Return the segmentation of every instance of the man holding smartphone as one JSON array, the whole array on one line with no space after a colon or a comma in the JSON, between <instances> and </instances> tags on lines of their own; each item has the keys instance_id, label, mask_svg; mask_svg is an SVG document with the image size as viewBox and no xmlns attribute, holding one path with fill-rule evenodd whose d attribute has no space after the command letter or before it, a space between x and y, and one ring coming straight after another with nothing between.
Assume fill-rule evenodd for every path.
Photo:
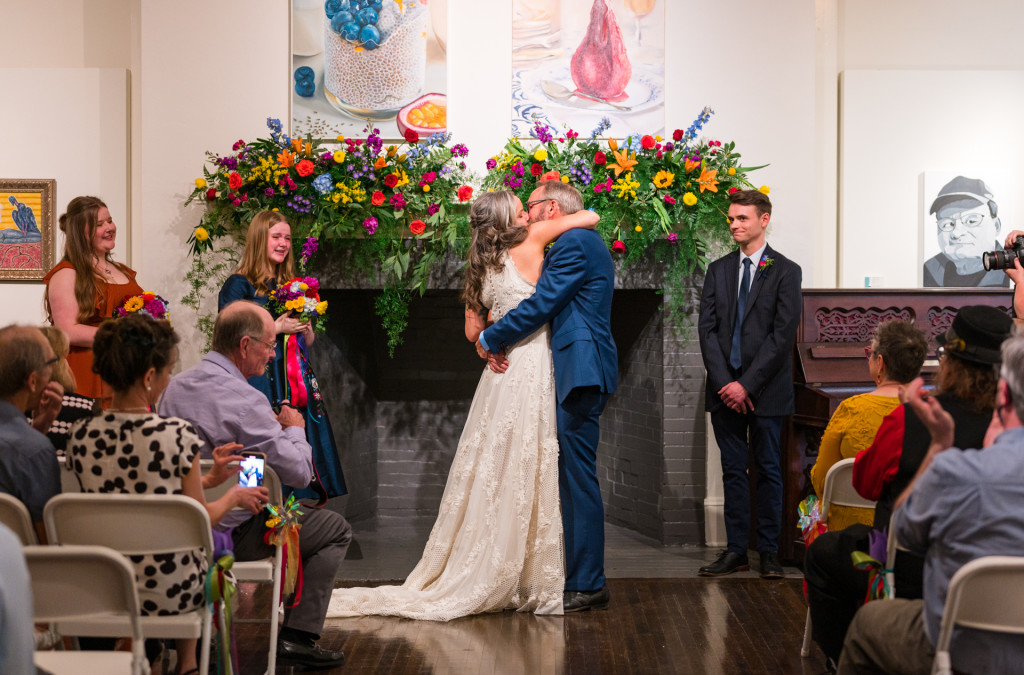
<instances>
[{"instance_id":1,"label":"man holding smartphone","mask_svg":"<svg viewBox=\"0 0 1024 675\"><path fill-rule=\"evenodd\" d=\"M262 307L250 301L237 301L223 308L215 323L212 349L200 364L172 379L160 401L160 414L181 417L191 422L206 444L201 456L210 457L210 449L234 441L243 446L239 454L265 458L266 463L279 475L283 483L295 487L307 487L313 476L311 449L305 437L303 416L291 406L283 406L276 415L263 393L249 385L246 379L263 371L274 355L275 326L270 314ZM332 511L308 509L301 518L300 553L302 558L303 586L301 601L293 608L286 610L278 645L278 663L316 669L330 669L345 662L342 651L324 649L317 644L336 576L351 540L351 527L342 516ZM231 531L237 561L258 560L273 554L273 547L264 542L266 515L237 511L226 514L217 528Z\"/></svg>"}]
</instances>

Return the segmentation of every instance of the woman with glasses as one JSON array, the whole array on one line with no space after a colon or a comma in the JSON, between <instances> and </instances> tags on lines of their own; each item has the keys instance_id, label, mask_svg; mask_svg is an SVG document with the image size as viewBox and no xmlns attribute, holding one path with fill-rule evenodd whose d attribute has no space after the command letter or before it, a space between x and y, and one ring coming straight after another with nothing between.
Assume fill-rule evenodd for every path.
<instances>
[{"instance_id":1,"label":"woman with glasses","mask_svg":"<svg viewBox=\"0 0 1024 675\"><path fill-rule=\"evenodd\" d=\"M98 399L104 408L110 404L112 394L93 369L93 341L97 328L104 319L110 317L126 296L142 294L143 290L135 280L136 272L113 259L112 252L115 247L117 228L106 205L98 197L83 196L72 199L59 219L59 228L65 235L65 248L62 261L43 277L47 287L44 300L48 321L66 333L70 341L70 350L67 360L74 375L79 395Z\"/></svg>"},{"instance_id":2,"label":"woman with glasses","mask_svg":"<svg viewBox=\"0 0 1024 675\"><path fill-rule=\"evenodd\" d=\"M308 360L307 350L314 342L314 331L310 323L297 318L289 311L275 317L276 343L269 346L276 351L264 374L249 379L249 383L264 393L274 407L291 400L292 385L300 384L295 379L301 377L301 384L307 393L305 405L296 406L305 419L306 438L311 446L316 477L329 497L345 495L347 490L333 432L317 379ZM226 280L219 293L218 305L220 309L237 300L250 300L266 307L270 291L296 277L290 225L280 212L264 211L255 215L249 226L245 246L238 269ZM298 368L289 373L284 356L284 338L288 335L297 335L298 351ZM315 498L321 497L312 487L295 490L296 497Z\"/></svg>"},{"instance_id":3,"label":"woman with glasses","mask_svg":"<svg viewBox=\"0 0 1024 675\"><path fill-rule=\"evenodd\" d=\"M876 386L872 391L851 397L843 401L832 416L821 440L817 459L811 471L811 479L815 492L819 497L823 496L825 477L831 467L841 459L852 458L871 443L884 417L899 405L899 388L917 377L928 351L925 335L910 323L897 320L878 324L870 346L865 351L869 372ZM873 516L870 510L838 506L829 509L829 530L842 529L856 522L870 524Z\"/></svg>"}]
</instances>

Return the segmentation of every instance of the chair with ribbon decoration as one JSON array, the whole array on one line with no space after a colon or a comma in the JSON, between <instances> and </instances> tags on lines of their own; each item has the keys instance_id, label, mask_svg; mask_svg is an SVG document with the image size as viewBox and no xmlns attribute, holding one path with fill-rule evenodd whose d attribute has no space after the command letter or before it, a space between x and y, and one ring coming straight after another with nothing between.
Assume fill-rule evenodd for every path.
<instances>
[{"instance_id":1,"label":"chair with ribbon decoration","mask_svg":"<svg viewBox=\"0 0 1024 675\"><path fill-rule=\"evenodd\" d=\"M14 496L4 493L0 493L0 523L11 529L19 539L23 546L35 545L39 543L36 534L29 512L23 503Z\"/></svg>"},{"instance_id":2,"label":"chair with ribbon decoration","mask_svg":"<svg viewBox=\"0 0 1024 675\"><path fill-rule=\"evenodd\" d=\"M826 475L821 503L821 520L826 523L830 507L834 505L840 506L864 508L874 508L877 503L861 496L853 486L853 474L854 458L848 458L835 463L829 470ZM811 616L808 608L805 624L805 630L800 653L803 658L810 655L811 631Z\"/></svg>"},{"instance_id":3,"label":"chair with ribbon decoration","mask_svg":"<svg viewBox=\"0 0 1024 675\"><path fill-rule=\"evenodd\" d=\"M239 582L272 583L270 618L270 638L267 673L274 673L276 665L277 642L281 612L281 600L284 583L283 546L277 545L273 556L258 561L235 561L231 571ZM269 465L265 467L263 484L268 490L269 500L268 511L268 519L274 517L273 511L283 507L281 480ZM220 485L204 491L207 501L213 501L225 494L235 482L229 479ZM212 460L203 459L201 465L204 475L213 465ZM297 547L294 547L294 557L298 554ZM234 467L238 465L228 465Z\"/></svg>"},{"instance_id":4,"label":"chair with ribbon decoration","mask_svg":"<svg viewBox=\"0 0 1024 675\"><path fill-rule=\"evenodd\" d=\"M43 671L58 675L113 675L119 673L147 675L149 670L143 647L143 634L134 571L124 556L101 546L26 546L24 550L27 568L31 582L35 620L39 622L71 622L118 619L120 628L109 636L132 637L132 651L35 651L34 664Z\"/></svg>"},{"instance_id":5,"label":"chair with ribbon decoration","mask_svg":"<svg viewBox=\"0 0 1024 675\"><path fill-rule=\"evenodd\" d=\"M940 675L952 675L950 647L954 627L959 625L967 628L1005 633L1024 634L1024 604L1020 590L1024 585L1024 557L1008 556L986 556L967 563L955 573L949 583L938 638L936 642L932 673Z\"/></svg>"},{"instance_id":6,"label":"chair with ribbon decoration","mask_svg":"<svg viewBox=\"0 0 1024 675\"><path fill-rule=\"evenodd\" d=\"M217 613L222 637L217 657L221 671L230 673L231 659L225 648L229 643L230 600L219 607L211 607L211 583L224 579L223 570L231 567L231 556L215 561L210 520L205 507L192 498L181 495L141 495L79 493L55 495L44 507L44 522L50 543L54 545L82 545L105 546L125 556L168 553L203 548L208 564L206 604L192 611L174 615L140 617L145 638L200 639L200 673L207 673L209 669L212 618ZM104 637L115 637L123 634L125 622L120 618L92 617L58 623L58 630L65 635ZM230 596L230 589L221 589L221 595Z\"/></svg>"}]
</instances>

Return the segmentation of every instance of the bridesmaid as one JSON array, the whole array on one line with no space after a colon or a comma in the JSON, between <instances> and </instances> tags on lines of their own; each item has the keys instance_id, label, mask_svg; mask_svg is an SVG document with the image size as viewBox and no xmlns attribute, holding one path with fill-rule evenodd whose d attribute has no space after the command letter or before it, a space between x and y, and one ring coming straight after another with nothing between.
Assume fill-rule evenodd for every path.
<instances>
[{"instance_id":1,"label":"bridesmaid","mask_svg":"<svg viewBox=\"0 0 1024 675\"><path fill-rule=\"evenodd\" d=\"M347 491L332 430L316 379L308 360L306 350L314 341L314 331L309 322L299 320L289 311L276 317L275 322L277 333L275 358L268 365L266 373L249 379L250 384L263 392L273 405L289 400L292 386L287 375L283 355L285 335L296 335L299 344L301 377L307 393L307 404L298 408L305 419L307 439L312 448L314 465L320 480L329 497L344 495ZM290 226L280 212L264 211L257 214L250 223L241 262L237 270L225 282L219 294L218 308L223 309L227 304L239 300L249 300L267 306L269 292L296 276ZM314 498L318 495L309 488L295 491L297 497Z\"/></svg>"},{"instance_id":2,"label":"bridesmaid","mask_svg":"<svg viewBox=\"0 0 1024 675\"><path fill-rule=\"evenodd\" d=\"M59 226L65 237L65 249L61 262L43 278L47 286L44 301L48 320L68 336L71 346L67 359L77 384L78 394L97 399L103 408L110 406L112 391L93 370L93 341L97 328L105 318L109 318L126 296L141 294L143 290L135 280L136 272L114 260L111 253L115 246L117 228L106 205L98 197L82 196L74 198L59 219Z\"/></svg>"}]
</instances>

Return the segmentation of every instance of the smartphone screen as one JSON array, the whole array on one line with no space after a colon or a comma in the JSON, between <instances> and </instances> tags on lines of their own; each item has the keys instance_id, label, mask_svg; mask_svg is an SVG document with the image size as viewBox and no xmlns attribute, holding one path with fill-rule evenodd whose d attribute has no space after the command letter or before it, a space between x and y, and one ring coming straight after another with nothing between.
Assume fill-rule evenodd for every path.
<instances>
[{"instance_id":1,"label":"smartphone screen","mask_svg":"<svg viewBox=\"0 0 1024 675\"><path fill-rule=\"evenodd\" d=\"M258 487L263 485L263 480L265 468L265 456L261 453L243 453L243 458L240 464L238 476L239 485L245 487Z\"/></svg>"}]
</instances>

